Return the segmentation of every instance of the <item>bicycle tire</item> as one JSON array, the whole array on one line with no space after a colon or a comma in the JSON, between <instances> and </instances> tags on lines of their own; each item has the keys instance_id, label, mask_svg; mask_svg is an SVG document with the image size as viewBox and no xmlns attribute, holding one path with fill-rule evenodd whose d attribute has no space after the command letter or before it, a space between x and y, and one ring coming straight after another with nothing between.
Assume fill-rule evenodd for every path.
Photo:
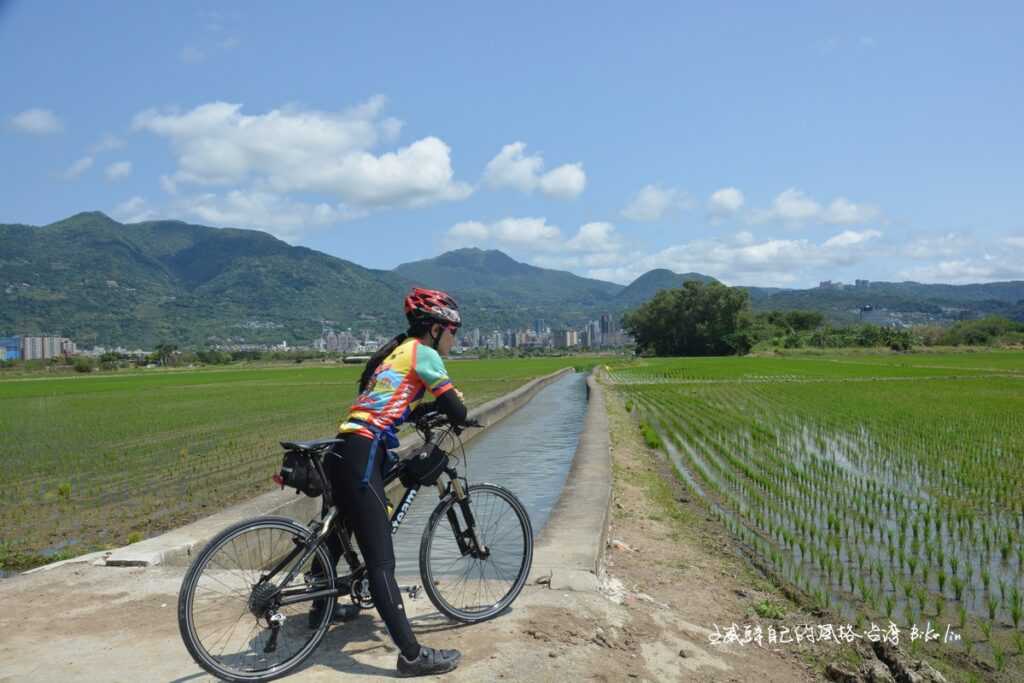
<instances>
[{"instance_id":1,"label":"bicycle tire","mask_svg":"<svg viewBox=\"0 0 1024 683\"><path fill-rule=\"evenodd\" d=\"M468 486L469 506L477 523L477 532L482 542L492 553L486 560L460 555L452 529L447 524L449 511L454 511L461 525L465 522L461 507L452 495L443 499L434 510L423 533L420 549L420 570L425 592L435 607L450 619L465 623L479 623L495 617L507 608L518 596L525 584L532 564L533 550L532 524L525 508L512 492L498 485L484 483ZM444 576L461 561L464 565L461 579L451 580ZM514 555L508 566L496 558L496 552ZM470 588L468 576L475 572L479 575L475 588ZM440 531L446 527L450 533L446 536Z\"/></svg>"},{"instance_id":2,"label":"bicycle tire","mask_svg":"<svg viewBox=\"0 0 1024 683\"><path fill-rule=\"evenodd\" d=\"M259 570L276 564L274 551L280 547L279 560L295 547L286 542L292 538L305 543L310 531L290 518L266 516L249 519L227 528L207 544L190 567L183 580L178 602L179 629L185 646L198 665L217 678L234 683L249 683L273 680L294 671L317 647L328 630L337 597L326 598L322 615L314 628L308 623L312 602L303 602L288 607L298 612L287 618L281 630L291 627L285 637L291 637L292 631L307 639L292 654L275 664L269 664L270 658L260 655L258 649L239 657L243 660L268 661L267 668L240 669L226 664L223 660L225 645L218 656L209 651L221 643L206 643L196 629L196 615L213 611L214 623L230 621L232 615L241 608L241 614L228 633L219 637L231 642L239 621L253 624L242 641L248 641L253 632L259 630L261 623L248 609L253 577L259 577ZM262 554L265 539L268 558L259 557L255 568L242 566L251 562L248 554L239 555L235 540L253 535ZM207 585L220 584L211 593L220 593L224 598L221 602L204 604L200 611L195 610L197 592L204 577L208 579ZM321 545L312 554L326 569L323 577L332 589L336 584L335 568L325 547ZM237 570L221 563L214 563L223 549L226 560L230 560L229 547L233 549ZM253 642L258 646L261 636L265 636L263 648L269 640L268 629L263 626L263 633L258 632ZM218 611L228 608L228 618L217 619ZM307 560L296 579L311 566L311 560ZM273 540L274 531L279 532L285 543Z\"/></svg>"}]
</instances>

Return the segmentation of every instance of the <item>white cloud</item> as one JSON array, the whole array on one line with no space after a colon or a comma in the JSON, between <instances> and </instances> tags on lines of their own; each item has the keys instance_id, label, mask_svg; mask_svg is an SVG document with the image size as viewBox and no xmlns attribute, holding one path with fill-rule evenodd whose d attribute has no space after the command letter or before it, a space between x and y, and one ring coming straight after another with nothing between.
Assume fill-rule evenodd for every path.
<instances>
[{"instance_id":1,"label":"white cloud","mask_svg":"<svg viewBox=\"0 0 1024 683\"><path fill-rule=\"evenodd\" d=\"M784 221L799 222L817 216L821 210L821 206L798 189L790 188L779 194L773 202L772 211L779 218Z\"/></svg>"},{"instance_id":2,"label":"white cloud","mask_svg":"<svg viewBox=\"0 0 1024 683\"><path fill-rule=\"evenodd\" d=\"M509 188L529 193L538 188L547 196L562 199L573 199L583 192L586 182L586 176L581 163L564 164L543 174L544 161L540 153L529 156L525 154L526 143L515 142L505 146L485 167L483 182L490 188Z\"/></svg>"},{"instance_id":3,"label":"white cloud","mask_svg":"<svg viewBox=\"0 0 1024 683\"><path fill-rule=\"evenodd\" d=\"M738 233L733 241L714 239L696 240L666 248L656 253L624 259L618 266L591 269L587 275L626 284L647 271L657 268L667 268L676 272L698 272L710 275L729 283L785 286L793 284L809 270L847 266L862 261L870 255L869 243L881 236L876 230L853 234L848 230L821 243L805 239L771 239L756 241L750 233Z\"/></svg>"},{"instance_id":4,"label":"white cloud","mask_svg":"<svg viewBox=\"0 0 1024 683\"><path fill-rule=\"evenodd\" d=\"M130 175L132 171L132 163L129 161L120 161L108 165L104 172L109 180L114 181L122 179Z\"/></svg>"},{"instance_id":5,"label":"white cloud","mask_svg":"<svg viewBox=\"0 0 1024 683\"><path fill-rule=\"evenodd\" d=\"M591 222L581 226L576 235L565 243L565 248L574 251L605 252L620 250L623 246L614 225L608 222Z\"/></svg>"},{"instance_id":6,"label":"white cloud","mask_svg":"<svg viewBox=\"0 0 1024 683\"><path fill-rule=\"evenodd\" d=\"M740 210L744 204L745 199L743 193L735 187L726 187L713 192L709 200L709 209L712 215L720 217L726 216L734 214Z\"/></svg>"},{"instance_id":7,"label":"white cloud","mask_svg":"<svg viewBox=\"0 0 1024 683\"><path fill-rule=\"evenodd\" d=\"M880 212L878 208L871 205L854 203L844 197L835 198L826 208L797 188L789 188L775 197L770 208L755 210L751 216L752 222L780 221L792 227L798 227L809 221L818 221L829 224L840 225L865 223L879 218Z\"/></svg>"},{"instance_id":8,"label":"white cloud","mask_svg":"<svg viewBox=\"0 0 1024 683\"><path fill-rule=\"evenodd\" d=\"M105 134L100 140L89 149L90 153L94 155L104 152L120 148L125 144L123 140L111 134Z\"/></svg>"},{"instance_id":9,"label":"white cloud","mask_svg":"<svg viewBox=\"0 0 1024 683\"><path fill-rule=\"evenodd\" d=\"M508 217L489 224L476 221L467 221L458 223L448 230L443 239L445 248L452 248L464 246L486 246L492 244L531 251L548 251L561 249L562 238L560 229L556 226L548 224L545 218L526 217L522 218Z\"/></svg>"},{"instance_id":10,"label":"white cloud","mask_svg":"<svg viewBox=\"0 0 1024 683\"><path fill-rule=\"evenodd\" d=\"M119 204L111 210L111 216L117 220L124 223L133 223L151 220L157 217L158 213L154 208L150 207L146 200L139 196L135 196Z\"/></svg>"},{"instance_id":11,"label":"white cloud","mask_svg":"<svg viewBox=\"0 0 1024 683\"><path fill-rule=\"evenodd\" d=\"M545 218L506 218L498 221L490 226L492 237L500 242L542 250L557 248L556 242L562 237L558 227L547 224Z\"/></svg>"},{"instance_id":12,"label":"white cloud","mask_svg":"<svg viewBox=\"0 0 1024 683\"><path fill-rule=\"evenodd\" d=\"M286 240L293 240L312 229L363 216L364 212L350 209L340 204L332 205L325 203L313 204L293 201L286 197L270 192L233 190L222 196L210 193L181 199L174 204L175 210L194 216L205 224L227 227L237 227L264 230Z\"/></svg>"},{"instance_id":13,"label":"white cloud","mask_svg":"<svg viewBox=\"0 0 1024 683\"><path fill-rule=\"evenodd\" d=\"M867 230L859 232L851 230L847 230L830 238L824 242L823 247L830 249L838 249L857 246L873 239L880 237L882 233L876 230Z\"/></svg>"},{"instance_id":14,"label":"white cloud","mask_svg":"<svg viewBox=\"0 0 1024 683\"><path fill-rule=\"evenodd\" d=\"M903 270L898 274L903 278L923 282L932 282L962 284L966 283L1024 279L1024 259L1016 249L1024 249L1024 236L1009 236L996 239L987 245L981 244L971 236L950 232L945 234L919 237L904 247L902 255L926 262Z\"/></svg>"},{"instance_id":15,"label":"white cloud","mask_svg":"<svg viewBox=\"0 0 1024 683\"><path fill-rule=\"evenodd\" d=\"M543 159L539 155L530 157L524 156L525 143L517 142L505 146L486 166L483 177L485 184L493 188L507 187L530 193L536 186L538 177L544 165Z\"/></svg>"},{"instance_id":16,"label":"white cloud","mask_svg":"<svg viewBox=\"0 0 1024 683\"><path fill-rule=\"evenodd\" d=\"M470 244L475 244L482 243L488 240L490 236L490 230L488 226L482 223L475 221L459 222L448 231L448 235L454 242Z\"/></svg>"},{"instance_id":17,"label":"white cloud","mask_svg":"<svg viewBox=\"0 0 1024 683\"><path fill-rule=\"evenodd\" d=\"M449 146L436 137L426 137L394 151L376 154L371 151L383 141L393 140L402 126L395 118L379 118L386 100L379 95L356 107L338 113L292 108L276 109L261 115L244 115L239 104L212 102L183 113L140 112L134 119L134 127L168 138L177 157L178 169L172 178L176 184L217 185L253 184L253 188L277 193L298 192L319 192L333 195L351 206L376 207L417 206L466 198L473 190L468 184L454 180Z\"/></svg>"},{"instance_id":18,"label":"white cloud","mask_svg":"<svg viewBox=\"0 0 1024 683\"><path fill-rule=\"evenodd\" d=\"M929 260L940 257L953 257L962 254L973 246L975 242L971 238L951 232L942 235L919 237L903 246L901 250L902 255L919 260Z\"/></svg>"},{"instance_id":19,"label":"white cloud","mask_svg":"<svg viewBox=\"0 0 1024 683\"><path fill-rule=\"evenodd\" d=\"M181 61L187 64L198 64L204 62L206 58L206 53L199 48L189 45L181 49L180 56Z\"/></svg>"},{"instance_id":20,"label":"white cloud","mask_svg":"<svg viewBox=\"0 0 1024 683\"><path fill-rule=\"evenodd\" d=\"M878 217L880 211L875 207L870 205L856 204L843 197L839 197L831 202L821 215L824 222L834 224L857 224L869 222Z\"/></svg>"},{"instance_id":21,"label":"white cloud","mask_svg":"<svg viewBox=\"0 0 1024 683\"><path fill-rule=\"evenodd\" d=\"M627 252L628 245L616 229L614 224L607 222L593 222L582 225L570 239L564 239L559 227L548 224L544 218L506 218L490 224L474 221L459 222L448 230L443 239L444 246L449 249L466 246L507 248L517 252L526 252L525 258L537 265L553 268L595 268L620 264L626 259L643 256L636 252Z\"/></svg>"},{"instance_id":22,"label":"white cloud","mask_svg":"<svg viewBox=\"0 0 1024 683\"><path fill-rule=\"evenodd\" d=\"M643 187L630 201L621 213L624 218L632 221L645 222L656 221L662 218L667 211L675 204L680 197L686 198L677 188L665 188L652 184Z\"/></svg>"},{"instance_id":23,"label":"white cloud","mask_svg":"<svg viewBox=\"0 0 1024 683\"><path fill-rule=\"evenodd\" d=\"M63 178L67 180L73 180L78 178L84 173L93 165L94 161L93 157L87 156L77 160L68 167L63 173Z\"/></svg>"},{"instance_id":24,"label":"white cloud","mask_svg":"<svg viewBox=\"0 0 1024 683\"><path fill-rule=\"evenodd\" d=\"M586 176L581 163L574 163L560 166L540 177L539 185L542 193L550 197L561 199L572 199L578 196L583 192L586 182Z\"/></svg>"},{"instance_id":25,"label":"white cloud","mask_svg":"<svg viewBox=\"0 0 1024 683\"><path fill-rule=\"evenodd\" d=\"M906 279L928 283L965 284L969 283L1024 279L1024 266L1019 258L1010 258L988 254L984 254L980 256L946 260L901 271L900 276Z\"/></svg>"},{"instance_id":26,"label":"white cloud","mask_svg":"<svg viewBox=\"0 0 1024 683\"><path fill-rule=\"evenodd\" d=\"M33 108L21 112L10 118L10 124L13 128L25 133L40 135L58 133L63 130L63 124L53 112L47 109Z\"/></svg>"},{"instance_id":27,"label":"white cloud","mask_svg":"<svg viewBox=\"0 0 1024 683\"><path fill-rule=\"evenodd\" d=\"M168 194L174 195L177 194L177 184L172 177L165 175L161 175L159 180L162 190Z\"/></svg>"}]
</instances>

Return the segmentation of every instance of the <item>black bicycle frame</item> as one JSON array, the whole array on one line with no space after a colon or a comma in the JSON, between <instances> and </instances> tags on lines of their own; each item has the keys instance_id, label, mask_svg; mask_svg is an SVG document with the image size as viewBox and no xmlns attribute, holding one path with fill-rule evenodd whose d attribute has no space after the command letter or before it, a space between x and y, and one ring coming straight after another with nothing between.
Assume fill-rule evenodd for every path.
<instances>
[{"instance_id":1,"label":"black bicycle frame","mask_svg":"<svg viewBox=\"0 0 1024 683\"><path fill-rule=\"evenodd\" d=\"M333 502L333 496L326 473L320 461L320 453L314 452L309 456L325 484L322 512L326 518L326 522L315 526L309 539L301 544L296 541L296 548L285 557L269 572L260 578L260 583L267 582L286 566L301 556L282 582L281 586L288 586L308 559L324 541L327 535L336 531L330 528L338 511ZM480 551L474 532L475 520L469 506L469 497L464 493L458 501L468 528L462 529L453 506L448 509L447 515L461 555ZM282 589L280 593L280 606L289 605L324 598L340 596L340 588L321 590L310 593L307 588ZM390 518L392 535L396 534L421 487L417 484L406 490ZM346 534L342 532L339 536L343 549L343 553L352 570L350 574L356 573L361 567L351 568L359 558L352 549ZM453 493L452 482L458 482L458 472L447 466L443 471L450 477L447 488L437 484L441 498ZM385 487L399 477L399 469L396 465L384 478Z\"/></svg>"}]
</instances>

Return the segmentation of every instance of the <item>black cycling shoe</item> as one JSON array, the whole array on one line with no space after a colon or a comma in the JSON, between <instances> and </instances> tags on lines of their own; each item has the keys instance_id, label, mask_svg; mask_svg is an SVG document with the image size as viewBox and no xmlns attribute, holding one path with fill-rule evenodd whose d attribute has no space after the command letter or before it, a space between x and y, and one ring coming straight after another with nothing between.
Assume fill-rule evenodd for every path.
<instances>
[{"instance_id":1,"label":"black cycling shoe","mask_svg":"<svg viewBox=\"0 0 1024 683\"><path fill-rule=\"evenodd\" d=\"M331 620L331 624L336 624L350 621L358 616L361 610L360 606L353 604L336 604L334 608ZM325 606L322 604L317 604L319 600L313 602L313 606L309 614L308 621L310 629L316 629L320 624Z\"/></svg>"},{"instance_id":2,"label":"black cycling shoe","mask_svg":"<svg viewBox=\"0 0 1024 683\"><path fill-rule=\"evenodd\" d=\"M410 661L401 652L398 657L397 668L398 672L404 676L421 676L438 674L448 672L456 668L461 658L461 653L457 650L447 650L437 649L421 646L419 655Z\"/></svg>"}]
</instances>

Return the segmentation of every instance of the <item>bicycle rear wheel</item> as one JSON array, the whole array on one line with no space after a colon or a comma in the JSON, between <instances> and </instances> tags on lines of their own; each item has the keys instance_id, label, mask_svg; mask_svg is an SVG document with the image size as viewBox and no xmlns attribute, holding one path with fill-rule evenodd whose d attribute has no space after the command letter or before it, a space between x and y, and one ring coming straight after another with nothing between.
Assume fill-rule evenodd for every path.
<instances>
[{"instance_id":1,"label":"bicycle rear wheel","mask_svg":"<svg viewBox=\"0 0 1024 683\"><path fill-rule=\"evenodd\" d=\"M232 526L210 541L186 573L179 596L178 614L181 636L190 654L203 669L222 680L239 682L268 681L290 673L312 653L328 629L336 598L324 598L318 601L319 610L312 615L313 601L305 601L283 606L277 605L274 597L281 582L301 558L293 557L268 580L263 580L266 574L285 560L308 538L309 530L292 520L282 517L258 517ZM293 595L331 588L335 585L334 566L325 547L321 544L303 564L286 590ZM283 618L274 638L269 618L275 613Z\"/></svg>"},{"instance_id":2,"label":"bicycle rear wheel","mask_svg":"<svg viewBox=\"0 0 1024 683\"><path fill-rule=\"evenodd\" d=\"M433 512L423 533L420 550L420 566L424 589L434 606L449 618L466 623L478 623L497 616L514 601L524 586L532 563L533 551L533 533L529 515L519 500L508 489L492 484L476 484L468 487L468 498L463 505L452 497L444 498ZM471 548L465 553L460 547L455 533L460 534L464 544L472 543L467 508L478 538L486 552L481 553Z\"/></svg>"}]
</instances>

